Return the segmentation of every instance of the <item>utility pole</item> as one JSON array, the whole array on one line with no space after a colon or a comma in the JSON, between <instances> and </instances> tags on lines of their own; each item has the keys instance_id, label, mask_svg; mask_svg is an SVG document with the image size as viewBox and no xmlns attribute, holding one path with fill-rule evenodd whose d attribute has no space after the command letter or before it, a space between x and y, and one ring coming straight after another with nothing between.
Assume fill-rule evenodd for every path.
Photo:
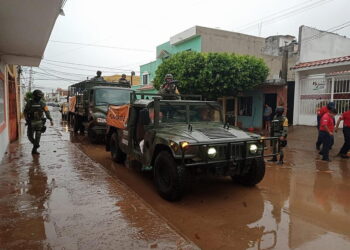
<instances>
[{"instance_id":1,"label":"utility pole","mask_svg":"<svg viewBox=\"0 0 350 250\"><path fill-rule=\"evenodd\" d=\"M283 49L282 64L281 75L281 79L285 80L285 83L287 83L288 66L288 51L287 42L285 42L285 45Z\"/></svg>"},{"instance_id":2,"label":"utility pole","mask_svg":"<svg viewBox=\"0 0 350 250\"><path fill-rule=\"evenodd\" d=\"M29 74L29 84L28 89L30 93L31 91L31 90L33 82L33 72L32 67L30 67Z\"/></svg>"}]
</instances>

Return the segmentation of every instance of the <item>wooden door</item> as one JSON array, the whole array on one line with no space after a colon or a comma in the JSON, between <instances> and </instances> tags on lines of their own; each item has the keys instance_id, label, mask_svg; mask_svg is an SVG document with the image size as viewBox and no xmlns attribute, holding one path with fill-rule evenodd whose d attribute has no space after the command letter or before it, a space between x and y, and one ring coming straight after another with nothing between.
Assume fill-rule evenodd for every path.
<instances>
[{"instance_id":1,"label":"wooden door","mask_svg":"<svg viewBox=\"0 0 350 250\"><path fill-rule=\"evenodd\" d=\"M16 84L13 78L9 76L9 82L8 80L9 86L8 90L9 94L9 136L10 142L12 142L18 139L18 128L17 113L17 109L16 90Z\"/></svg>"}]
</instances>

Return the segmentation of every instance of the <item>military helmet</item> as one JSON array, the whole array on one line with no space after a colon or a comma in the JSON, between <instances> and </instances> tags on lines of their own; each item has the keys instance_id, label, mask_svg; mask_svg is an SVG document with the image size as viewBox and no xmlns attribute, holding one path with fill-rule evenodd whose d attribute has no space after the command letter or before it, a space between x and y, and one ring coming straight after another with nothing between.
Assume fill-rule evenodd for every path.
<instances>
[{"instance_id":1,"label":"military helmet","mask_svg":"<svg viewBox=\"0 0 350 250\"><path fill-rule=\"evenodd\" d=\"M41 98L45 95L44 94L41 90L34 90L33 93L33 97L40 98Z\"/></svg>"},{"instance_id":2,"label":"military helmet","mask_svg":"<svg viewBox=\"0 0 350 250\"><path fill-rule=\"evenodd\" d=\"M282 106L278 106L275 111L276 114L281 115L284 113L284 107Z\"/></svg>"},{"instance_id":3,"label":"military helmet","mask_svg":"<svg viewBox=\"0 0 350 250\"><path fill-rule=\"evenodd\" d=\"M165 81L167 79L173 79L173 75L171 74L166 74L165 79L164 77Z\"/></svg>"}]
</instances>

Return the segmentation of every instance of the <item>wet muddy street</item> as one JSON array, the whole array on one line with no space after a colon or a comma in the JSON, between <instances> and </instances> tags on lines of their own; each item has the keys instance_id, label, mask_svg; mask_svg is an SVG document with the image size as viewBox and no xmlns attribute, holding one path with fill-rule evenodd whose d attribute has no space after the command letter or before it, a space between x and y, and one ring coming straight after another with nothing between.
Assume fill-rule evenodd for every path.
<instances>
[{"instance_id":1,"label":"wet muddy street","mask_svg":"<svg viewBox=\"0 0 350 250\"><path fill-rule=\"evenodd\" d=\"M42 138L41 155L35 158L30 155L30 143L25 139L11 145L0 167L0 248L11 249L140 249L147 248L170 249L196 249L195 245L203 249L350 249L350 161L334 157L343 143L342 132L336 136L335 145L331 153L332 162L328 163L322 162L315 148L316 128L306 127L291 128L286 153L286 162L284 166L268 163L264 180L254 188L248 188L233 184L229 178L207 178L194 181L191 191L179 202L173 203L165 201L158 196L150 174L140 172L132 168L114 163L102 144L92 146L86 137L70 133L66 124L60 124L58 112L55 127L49 129Z\"/></svg>"},{"instance_id":2,"label":"wet muddy street","mask_svg":"<svg viewBox=\"0 0 350 250\"><path fill-rule=\"evenodd\" d=\"M23 138L17 143L11 144L0 168L0 249L143 249L147 248L168 249L196 249L195 245L171 228L162 218L123 183L109 174L97 163L93 161L77 148L75 143L71 143L69 134L65 124L60 124L59 114L56 113L55 127L49 129L42 137L40 151L42 155L33 157L31 153L31 145L27 139Z\"/></svg>"}]
</instances>

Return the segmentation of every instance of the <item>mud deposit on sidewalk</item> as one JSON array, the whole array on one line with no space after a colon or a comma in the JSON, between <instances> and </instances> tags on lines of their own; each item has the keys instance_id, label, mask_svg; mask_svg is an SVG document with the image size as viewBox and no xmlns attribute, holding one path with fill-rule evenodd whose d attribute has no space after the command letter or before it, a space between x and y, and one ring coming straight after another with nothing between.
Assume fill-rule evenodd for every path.
<instances>
[{"instance_id":1,"label":"mud deposit on sidewalk","mask_svg":"<svg viewBox=\"0 0 350 250\"><path fill-rule=\"evenodd\" d=\"M24 137L21 143L12 143L0 167L0 249L143 249L147 248L170 249L195 249L196 247L173 230L158 216L132 191L124 184L110 175L98 164L94 162L69 141L64 127L58 126L58 128L50 128L43 136L40 149L41 155L33 157L30 153L32 147Z\"/></svg>"}]
</instances>

